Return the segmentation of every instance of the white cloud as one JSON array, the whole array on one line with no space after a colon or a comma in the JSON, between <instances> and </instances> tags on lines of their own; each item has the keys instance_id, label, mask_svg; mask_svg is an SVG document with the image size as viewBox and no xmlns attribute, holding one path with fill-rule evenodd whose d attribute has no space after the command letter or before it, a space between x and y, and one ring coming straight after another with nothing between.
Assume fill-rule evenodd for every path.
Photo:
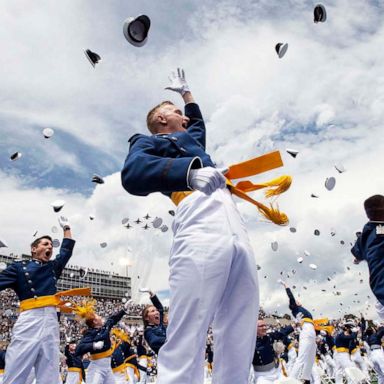
<instances>
[{"instance_id":1,"label":"white cloud","mask_svg":"<svg viewBox=\"0 0 384 384\"><path fill-rule=\"evenodd\" d=\"M333 281L343 293L344 307L352 304L354 289L358 288L362 304L369 293L366 268L362 266L351 266L351 273L346 270L352 259L348 249L355 230L365 223L362 201L371 194L380 193L384 186L381 169L384 146L381 136L384 98L382 74L383 51L379 49L384 33L381 21L382 7L357 1L337 1L327 6L328 18L327 23L315 25L312 21L312 10L306 1L292 1L286 3L265 1L211 1L204 6L197 1L182 9L167 1L160 11L149 2L135 3L131 11L147 12L153 20L148 45L139 49L126 45L121 30L125 11L113 4L91 7L74 2L55 4L41 1L41 7L30 7L28 2L7 2L5 11L0 18L0 35L4 44L0 64L10 71L0 76L2 83L2 119L24 121L27 126L51 126L73 135L96 149L109 152L122 164L128 137L136 131L145 132L145 116L148 109L162 99L180 100L175 95L163 90L169 70L184 65L189 83L205 114L208 131L208 150L217 164L231 164L274 149L297 148L300 152L296 160L283 153L285 167L257 178L263 180L285 173L293 175L294 182L290 191L279 200L281 209L288 213L297 233L260 222L254 207L240 201L239 206L247 221L257 260L262 266L260 276L262 301L271 311L280 303L280 310L287 311L286 299L276 283L282 270L298 269L293 280L297 286L308 285L308 291L301 291L302 302L316 303L316 313L338 314L340 297L320 291L330 287L326 277L336 271ZM139 276L154 289L167 289L167 260L172 234L155 236L153 231L126 231L119 223L123 217L143 217L147 212L171 219L167 212L173 205L160 195L143 198L130 197L121 187L118 173L114 173L89 197L52 189L25 189L22 178L3 175L0 189L2 234L16 252L25 251L35 227L47 232L56 219L48 203L59 196L68 201L63 213L73 216L78 241L74 262L117 269L121 258L132 257L132 273ZM66 146L54 148L55 160L66 158L66 166L86 172L76 153ZM27 127L16 130L5 124L0 130L13 146L25 136L36 146ZM93 70L82 53L83 48L93 49L102 55L103 61ZM287 55L280 60L273 49L277 42L289 42ZM296 252L302 255L304 248L311 251L311 260L298 266ZM338 179L333 192L324 189L325 178L333 175ZM333 166L341 161L348 171L340 176ZM273 238L279 240L280 250L275 253L269 248ZM309 261L319 265L317 272L307 269ZM356 271L362 271L364 284L360 284ZM313 237L314 228L320 229L321 237ZM338 232L334 238L328 235L332 227ZM310 199L310 193L319 193L320 199ZM95 213L96 219L90 223L88 213ZM107 241L109 246L102 250L98 244ZM363 308L354 303L354 313Z\"/></svg>"}]
</instances>

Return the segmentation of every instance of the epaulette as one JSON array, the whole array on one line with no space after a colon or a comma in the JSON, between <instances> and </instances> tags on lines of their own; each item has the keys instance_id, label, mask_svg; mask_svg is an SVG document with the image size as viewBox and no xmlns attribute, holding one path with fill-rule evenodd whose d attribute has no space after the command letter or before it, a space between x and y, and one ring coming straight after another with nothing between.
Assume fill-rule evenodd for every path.
<instances>
[{"instance_id":1,"label":"epaulette","mask_svg":"<svg viewBox=\"0 0 384 384\"><path fill-rule=\"evenodd\" d=\"M132 135L128 140L128 142L131 144L129 145L133 145L136 140L141 136L145 136L144 135L136 133L137 134Z\"/></svg>"}]
</instances>

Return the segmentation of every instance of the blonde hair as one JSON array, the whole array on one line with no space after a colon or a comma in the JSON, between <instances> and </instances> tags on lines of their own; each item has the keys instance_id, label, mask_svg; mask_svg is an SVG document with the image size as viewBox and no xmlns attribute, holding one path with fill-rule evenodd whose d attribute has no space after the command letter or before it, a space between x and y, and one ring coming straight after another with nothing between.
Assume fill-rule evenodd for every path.
<instances>
[{"instance_id":1,"label":"blonde hair","mask_svg":"<svg viewBox=\"0 0 384 384\"><path fill-rule=\"evenodd\" d=\"M164 101L154 107L148 112L146 122L147 122L147 126L150 132L153 134L157 133L156 128L156 124L155 117L156 113L164 106L167 105L173 105L175 104L170 101Z\"/></svg>"}]
</instances>

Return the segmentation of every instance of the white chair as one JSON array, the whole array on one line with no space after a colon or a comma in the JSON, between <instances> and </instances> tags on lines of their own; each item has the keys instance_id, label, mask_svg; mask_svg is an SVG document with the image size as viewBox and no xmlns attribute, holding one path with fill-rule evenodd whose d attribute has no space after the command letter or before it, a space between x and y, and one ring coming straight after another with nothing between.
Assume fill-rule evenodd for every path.
<instances>
[{"instance_id":1,"label":"white chair","mask_svg":"<svg viewBox=\"0 0 384 384\"><path fill-rule=\"evenodd\" d=\"M301 381L294 378L288 377L282 377L272 382L275 384L302 384L302 382Z\"/></svg>"},{"instance_id":2,"label":"white chair","mask_svg":"<svg viewBox=\"0 0 384 384\"><path fill-rule=\"evenodd\" d=\"M370 382L370 380L359 368L355 367L347 367L349 368L345 368L345 373L347 377L351 382L355 384L359 384L365 381L366 382Z\"/></svg>"}]
</instances>

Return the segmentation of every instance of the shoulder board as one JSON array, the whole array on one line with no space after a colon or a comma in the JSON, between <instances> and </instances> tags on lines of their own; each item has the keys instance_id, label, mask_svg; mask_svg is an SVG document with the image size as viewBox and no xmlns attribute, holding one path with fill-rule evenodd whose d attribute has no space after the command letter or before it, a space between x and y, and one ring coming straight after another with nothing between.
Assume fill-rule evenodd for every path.
<instances>
[{"instance_id":1,"label":"shoulder board","mask_svg":"<svg viewBox=\"0 0 384 384\"><path fill-rule=\"evenodd\" d=\"M143 137L144 136L145 138L145 135L141 134L135 134L129 138L128 142L132 145L139 137Z\"/></svg>"}]
</instances>

